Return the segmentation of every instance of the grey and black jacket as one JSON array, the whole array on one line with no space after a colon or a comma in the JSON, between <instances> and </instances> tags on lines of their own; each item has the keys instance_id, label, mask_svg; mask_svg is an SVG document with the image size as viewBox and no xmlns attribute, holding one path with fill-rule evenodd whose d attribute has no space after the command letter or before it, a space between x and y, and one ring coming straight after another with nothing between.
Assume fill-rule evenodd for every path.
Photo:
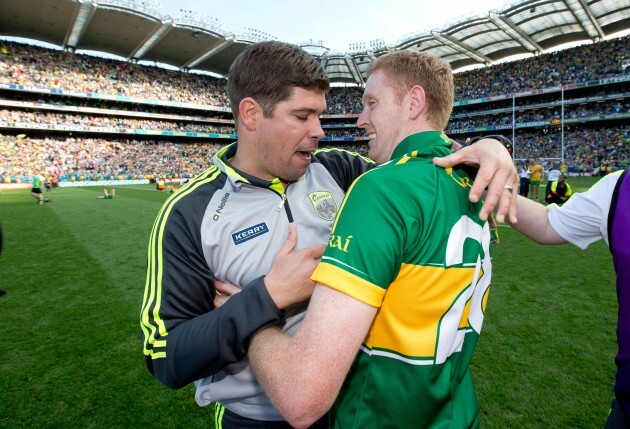
<instances>
[{"instance_id":1,"label":"grey and black jacket","mask_svg":"<svg viewBox=\"0 0 630 429\"><path fill-rule=\"evenodd\" d=\"M151 373L170 388L180 388L193 382L197 385L196 400L201 406L217 400L237 414L253 419L271 421L283 419L267 398L251 372L246 355L249 340L254 332L269 324L281 324L284 331L293 332L302 319L305 305L289 309L286 314L277 308L265 288L263 280L279 250L286 241L290 223L296 224L298 234L298 249L326 243L336 214L349 187L358 176L374 166L368 159L354 153L337 149L324 149L315 153L305 175L285 188L279 180L267 181L247 175L231 167L228 161L237 152L235 143L216 153L213 166L184 186L164 204L154 224L149 244L147 277L141 317L146 363ZM214 308L214 278L244 287L242 292L233 296L219 310Z\"/></svg>"}]
</instances>

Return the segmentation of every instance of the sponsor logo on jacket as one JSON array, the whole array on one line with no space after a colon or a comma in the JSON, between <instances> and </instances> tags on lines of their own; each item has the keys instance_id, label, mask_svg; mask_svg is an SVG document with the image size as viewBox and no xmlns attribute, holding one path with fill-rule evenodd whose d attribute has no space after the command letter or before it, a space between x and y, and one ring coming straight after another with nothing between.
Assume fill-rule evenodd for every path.
<instances>
[{"instance_id":1,"label":"sponsor logo on jacket","mask_svg":"<svg viewBox=\"0 0 630 429\"><path fill-rule=\"evenodd\" d=\"M235 245L238 245L262 235L269 232L269 228L267 227L266 223L262 222L262 223L257 224L236 232L231 235Z\"/></svg>"},{"instance_id":2,"label":"sponsor logo on jacket","mask_svg":"<svg viewBox=\"0 0 630 429\"><path fill-rule=\"evenodd\" d=\"M330 221L334 220L335 216L337 212L337 206L335 202L331 193L327 191L319 191L308 194L309 199L313 206L315 213L321 218L325 220Z\"/></svg>"},{"instance_id":3,"label":"sponsor logo on jacket","mask_svg":"<svg viewBox=\"0 0 630 429\"><path fill-rule=\"evenodd\" d=\"M225 206L227 202L230 195L228 191L222 198L218 207L213 215L213 220L218 221L221 215L221 213Z\"/></svg>"}]
</instances>

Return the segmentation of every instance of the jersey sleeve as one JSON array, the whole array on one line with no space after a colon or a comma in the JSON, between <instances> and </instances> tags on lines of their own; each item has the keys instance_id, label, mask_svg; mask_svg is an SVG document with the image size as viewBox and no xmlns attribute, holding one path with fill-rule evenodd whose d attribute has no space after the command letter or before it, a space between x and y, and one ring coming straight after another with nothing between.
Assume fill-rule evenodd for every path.
<instances>
[{"instance_id":1,"label":"jersey sleeve","mask_svg":"<svg viewBox=\"0 0 630 429\"><path fill-rule=\"evenodd\" d=\"M335 148L333 149L323 149L315 152L314 157L315 161L323 165L332 176L341 189L347 192L352 184L359 176L377 166L373 161L366 157L362 156L357 153Z\"/></svg>"},{"instance_id":2,"label":"jersey sleeve","mask_svg":"<svg viewBox=\"0 0 630 429\"><path fill-rule=\"evenodd\" d=\"M558 234L567 241L583 249L592 243L603 238L607 241L607 232L608 214L614 189L620 174L610 174L601 179L587 191L580 193L573 194L569 200L560 207L556 205L549 206L548 218L551 225Z\"/></svg>"},{"instance_id":3,"label":"jersey sleeve","mask_svg":"<svg viewBox=\"0 0 630 429\"><path fill-rule=\"evenodd\" d=\"M141 318L141 327L143 332L145 361L150 372L165 385L172 388L180 388L198 379L217 373L231 363L238 362L246 355L250 337L260 328L269 324L280 323L282 314L267 292L262 277L245 286L241 292L233 296L220 308L214 309L213 299L216 294L214 286L214 277L203 256L200 237L200 225L204 210L198 206L198 202L175 204L172 197L164 206L154 225L149 243L147 275Z\"/></svg>"}]
</instances>

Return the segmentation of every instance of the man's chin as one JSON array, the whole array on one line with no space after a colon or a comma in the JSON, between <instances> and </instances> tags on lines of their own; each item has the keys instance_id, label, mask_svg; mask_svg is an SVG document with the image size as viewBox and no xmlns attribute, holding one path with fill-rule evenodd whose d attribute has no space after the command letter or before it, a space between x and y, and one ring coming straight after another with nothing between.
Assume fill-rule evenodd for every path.
<instances>
[{"instance_id":1,"label":"man's chin","mask_svg":"<svg viewBox=\"0 0 630 429\"><path fill-rule=\"evenodd\" d=\"M305 165L307 166L293 168L289 171L285 171L282 178L281 179L287 182L294 182L300 179L306 172L308 165Z\"/></svg>"}]
</instances>

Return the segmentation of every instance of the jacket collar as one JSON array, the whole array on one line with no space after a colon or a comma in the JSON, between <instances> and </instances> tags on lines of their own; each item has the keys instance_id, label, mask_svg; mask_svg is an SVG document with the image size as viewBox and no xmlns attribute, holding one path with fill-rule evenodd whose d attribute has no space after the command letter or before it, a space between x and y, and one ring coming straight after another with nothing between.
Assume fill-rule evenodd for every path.
<instances>
[{"instance_id":1,"label":"jacket collar","mask_svg":"<svg viewBox=\"0 0 630 429\"><path fill-rule=\"evenodd\" d=\"M216 153L213 159L214 164L229 177L236 182L248 183L258 187L269 188L281 194L285 192L285 187L280 179L276 178L270 181L259 178L248 174L231 165L230 160L236 155L238 142L234 142Z\"/></svg>"}]
</instances>

